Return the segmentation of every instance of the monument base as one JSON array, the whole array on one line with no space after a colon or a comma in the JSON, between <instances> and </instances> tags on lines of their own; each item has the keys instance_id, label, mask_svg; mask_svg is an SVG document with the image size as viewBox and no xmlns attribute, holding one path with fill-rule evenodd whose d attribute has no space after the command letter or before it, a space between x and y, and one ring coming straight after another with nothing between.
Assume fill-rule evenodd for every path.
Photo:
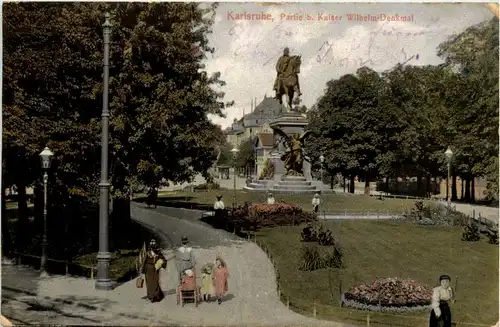
<instances>
[{"instance_id":1,"label":"monument base","mask_svg":"<svg viewBox=\"0 0 500 327\"><path fill-rule=\"evenodd\" d=\"M308 120L302 114L295 112L282 112L278 117L269 124L271 128L275 127L280 129L286 134L290 136L294 134L300 134L304 133L305 128L308 124ZM285 144L279 144L277 153L274 157L273 162L275 166L275 179L274 177L275 182L281 181L281 176L285 175L284 163L280 160L281 155L285 152ZM311 164L304 160L302 169L305 177L307 181L312 181L311 170ZM275 133L275 141L280 136Z\"/></svg>"},{"instance_id":2,"label":"monument base","mask_svg":"<svg viewBox=\"0 0 500 327\"><path fill-rule=\"evenodd\" d=\"M271 181L269 180L254 180L244 187L245 190L259 192L270 192L278 194L310 194L321 191L316 186L312 185L312 181L307 181L304 176L285 176L278 180Z\"/></svg>"},{"instance_id":3,"label":"monument base","mask_svg":"<svg viewBox=\"0 0 500 327\"><path fill-rule=\"evenodd\" d=\"M307 181L306 177L302 176L284 176L282 180L277 182L273 185L272 192L277 193L307 194L314 193L317 191L316 186L311 185L311 181Z\"/></svg>"}]
</instances>

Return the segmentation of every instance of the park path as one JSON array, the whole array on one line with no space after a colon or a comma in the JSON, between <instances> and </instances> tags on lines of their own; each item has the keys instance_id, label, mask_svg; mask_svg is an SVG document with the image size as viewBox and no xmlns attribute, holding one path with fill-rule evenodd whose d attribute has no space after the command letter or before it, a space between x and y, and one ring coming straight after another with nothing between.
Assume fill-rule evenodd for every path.
<instances>
[{"instance_id":1,"label":"park path","mask_svg":"<svg viewBox=\"0 0 500 327\"><path fill-rule=\"evenodd\" d=\"M166 270L161 272L161 284L166 293L166 298L161 302L152 304L142 299L145 294L145 289L137 289L133 280L117 287L112 291L96 291L92 280L81 278L55 276L38 280L37 294L31 299L54 309L45 315L38 315L39 323L80 323L84 320L86 325L108 324L121 325L163 325L167 324L190 325L288 325L300 326L304 325L342 327L351 327L351 325L319 320L300 315L286 308L277 296L274 269L266 254L254 243L243 241L224 231L218 230L198 221L198 217L180 219L166 215L162 210L148 209L142 204L132 203L132 217L141 223L153 226L160 235L166 248L164 252L168 260L171 256L182 235L189 237L193 247L198 269L204 263L213 261L216 255L221 255L227 262L230 274L228 299L220 305L213 303L203 303L197 308L190 304L181 307L176 305L175 292L177 273L173 261L169 261ZM63 318L69 313L79 318ZM54 319L54 310L60 315Z\"/></svg>"},{"instance_id":2,"label":"park path","mask_svg":"<svg viewBox=\"0 0 500 327\"><path fill-rule=\"evenodd\" d=\"M453 202L452 205L456 207L456 210L471 216L475 215L476 219L480 215L485 218L498 223L500 212L498 207L490 207L486 206ZM189 184L185 183L181 185L172 186L162 189L164 191L175 191L180 190L189 185L198 185L206 182L204 178L200 175L197 175L193 183ZM233 179L231 175L231 178L227 180L216 179L216 182L223 188L233 189ZM364 196L364 183L356 183L355 191L354 195ZM236 189L243 189L246 184L246 178L236 177ZM344 188L336 187L332 190L338 193L344 193ZM379 192L371 190L371 195L379 195ZM329 187L327 184L325 187Z\"/></svg>"}]
</instances>

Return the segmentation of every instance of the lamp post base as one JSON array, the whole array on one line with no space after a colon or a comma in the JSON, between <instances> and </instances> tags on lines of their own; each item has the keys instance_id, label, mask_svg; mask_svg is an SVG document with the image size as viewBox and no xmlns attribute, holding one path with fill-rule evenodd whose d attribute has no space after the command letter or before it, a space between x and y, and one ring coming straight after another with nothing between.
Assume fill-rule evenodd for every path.
<instances>
[{"instance_id":1,"label":"lamp post base","mask_svg":"<svg viewBox=\"0 0 500 327\"><path fill-rule=\"evenodd\" d=\"M99 252L97 256L98 263L97 264L97 277L95 285L95 289L100 290L112 290L114 287L114 283L109 277L109 262L111 257L111 253L107 252Z\"/></svg>"},{"instance_id":2,"label":"lamp post base","mask_svg":"<svg viewBox=\"0 0 500 327\"><path fill-rule=\"evenodd\" d=\"M113 290L115 285L113 281L109 279L105 280L96 280L95 287L96 290Z\"/></svg>"},{"instance_id":3,"label":"lamp post base","mask_svg":"<svg viewBox=\"0 0 500 327\"><path fill-rule=\"evenodd\" d=\"M49 277L49 273L48 275L47 271L43 270L40 272L40 278L45 278Z\"/></svg>"}]
</instances>

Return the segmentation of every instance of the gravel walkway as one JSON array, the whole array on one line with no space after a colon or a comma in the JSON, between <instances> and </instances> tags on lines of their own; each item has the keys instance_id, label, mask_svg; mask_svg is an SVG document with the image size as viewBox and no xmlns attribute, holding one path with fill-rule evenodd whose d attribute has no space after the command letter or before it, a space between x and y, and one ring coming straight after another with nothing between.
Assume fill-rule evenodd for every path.
<instances>
[{"instance_id":1,"label":"gravel walkway","mask_svg":"<svg viewBox=\"0 0 500 327\"><path fill-rule=\"evenodd\" d=\"M52 323L77 324L85 321L85 325L163 325L167 324L180 325L290 325L299 326L304 325L346 327L354 326L306 317L287 309L277 296L274 269L266 254L255 244L240 240L232 235L220 230L216 230L200 222L196 218L183 220L168 216L154 209L147 209L144 205L133 203L132 214L135 219L142 223L154 226L157 231L161 233L167 259L173 257L173 248L177 246L181 236L185 235L191 240L198 268L207 262L212 262L216 255L221 255L227 262L230 274L228 295L221 305L214 303L202 303L197 308L192 304L187 304L183 307L177 306L174 289L177 284L177 272L173 261L169 261L166 270L161 272L161 285L167 296L162 302L152 304L142 299L145 294L145 289L136 289L134 280L124 284L111 291L96 291L92 280L79 278L56 276L43 279L38 281L37 295L31 301L38 301L39 305L48 309L45 314L39 314L38 323ZM67 317L70 313L74 318ZM58 312L56 318L54 312Z\"/></svg>"}]
</instances>

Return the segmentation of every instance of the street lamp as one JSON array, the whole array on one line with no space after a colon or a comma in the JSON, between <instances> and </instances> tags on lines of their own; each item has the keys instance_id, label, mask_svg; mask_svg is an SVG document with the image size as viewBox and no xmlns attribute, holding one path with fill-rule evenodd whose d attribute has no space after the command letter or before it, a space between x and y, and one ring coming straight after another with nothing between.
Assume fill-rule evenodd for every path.
<instances>
[{"instance_id":1,"label":"street lamp","mask_svg":"<svg viewBox=\"0 0 500 327\"><path fill-rule=\"evenodd\" d=\"M39 154L41 159L42 167L44 170L43 180L44 190L44 200L43 219L44 217L43 226L42 251L40 271L40 276L44 277L48 276L47 269L47 263L48 259L47 252L47 191L48 175L47 171L51 165L51 160L54 154L50 150L48 147L45 147L43 151Z\"/></svg>"},{"instance_id":2,"label":"street lamp","mask_svg":"<svg viewBox=\"0 0 500 327\"><path fill-rule=\"evenodd\" d=\"M109 76L109 51L111 28L110 17L109 13L105 13L105 21L103 25L104 53L103 95L102 120L101 163L101 179L99 185L100 192L99 209L99 251L97 255L97 275L95 288L99 290L109 290L113 287L112 282L109 277L109 264L111 255L108 249L108 241L109 191L110 186L108 178L108 154L109 132L109 119L108 98Z\"/></svg>"},{"instance_id":3,"label":"street lamp","mask_svg":"<svg viewBox=\"0 0 500 327\"><path fill-rule=\"evenodd\" d=\"M320 169L321 175L321 185L323 185L323 169L325 157L324 158L323 154L321 154L320 159L319 157L321 164L321 171Z\"/></svg>"},{"instance_id":4,"label":"street lamp","mask_svg":"<svg viewBox=\"0 0 500 327\"><path fill-rule=\"evenodd\" d=\"M448 172L446 186L446 194L448 205L452 204L451 203L451 198L449 190L449 186L451 175L451 161L453 154L453 153L449 146L448 148L445 152L445 155L447 159L447 164Z\"/></svg>"},{"instance_id":5,"label":"street lamp","mask_svg":"<svg viewBox=\"0 0 500 327\"><path fill-rule=\"evenodd\" d=\"M235 147L235 148L232 149L231 152L233 156L233 197L233 208L237 207L236 206L236 158L239 151L239 149Z\"/></svg>"}]
</instances>

